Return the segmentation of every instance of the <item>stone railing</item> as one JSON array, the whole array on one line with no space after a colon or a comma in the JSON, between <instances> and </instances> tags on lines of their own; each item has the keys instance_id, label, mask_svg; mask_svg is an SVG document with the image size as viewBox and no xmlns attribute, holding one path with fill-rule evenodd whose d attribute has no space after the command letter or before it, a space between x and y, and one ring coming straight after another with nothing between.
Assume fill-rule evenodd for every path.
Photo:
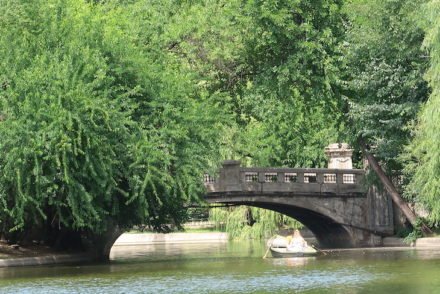
<instances>
[{"instance_id":1,"label":"stone railing","mask_svg":"<svg viewBox=\"0 0 440 294\"><path fill-rule=\"evenodd\" d=\"M215 179L209 175L205 175L204 179L206 188L208 193L237 192L280 193L315 194L339 194L337 195L359 193L364 192L361 184L365 173L363 170L351 169L323 169L301 168L246 168L240 167L240 161L225 161L222 168L220 170L219 177Z\"/></svg>"}]
</instances>

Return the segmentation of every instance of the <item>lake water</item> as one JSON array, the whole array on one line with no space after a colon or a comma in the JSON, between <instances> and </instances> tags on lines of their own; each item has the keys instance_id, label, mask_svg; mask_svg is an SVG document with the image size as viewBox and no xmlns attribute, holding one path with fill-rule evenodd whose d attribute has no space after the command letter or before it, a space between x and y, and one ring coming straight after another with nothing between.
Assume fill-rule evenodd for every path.
<instances>
[{"instance_id":1,"label":"lake water","mask_svg":"<svg viewBox=\"0 0 440 294\"><path fill-rule=\"evenodd\" d=\"M21 268L0 268L0 293L189 293L371 293L417 293L440 293L440 249L423 250L405 249L392 250L387 249L337 251L311 258L262 258L265 252L264 243L231 242L222 244L184 244L126 247L115 247L112 252L112 261L106 263L62 266L45 266Z\"/></svg>"}]
</instances>

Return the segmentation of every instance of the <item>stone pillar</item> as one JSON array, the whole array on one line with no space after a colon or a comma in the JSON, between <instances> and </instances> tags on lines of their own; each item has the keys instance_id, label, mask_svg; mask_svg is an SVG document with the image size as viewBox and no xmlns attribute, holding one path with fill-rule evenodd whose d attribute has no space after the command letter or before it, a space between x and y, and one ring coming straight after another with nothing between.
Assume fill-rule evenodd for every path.
<instances>
[{"instance_id":1,"label":"stone pillar","mask_svg":"<svg viewBox=\"0 0 440 294\"><path fill-rule=\"evenodd\" d=\"M234 160L227 160L223 162L223 166L220 173L220 181L221 185L220 189L223 191L229 192L236 191L241 191L240 167L240 161Z\"/></svg>"},{"instance_id":2,"label":"stone pillar","mask_svg":"<svg viewBox=\"0 0 440 294\"><path fill-rule=\"evenodd\" d=\"M331 169L353 169L352 162L352 155L353 151L347 143L332 143L325 148L325 154L329 157L328 168Z\"/></svg>"}]
</instances>

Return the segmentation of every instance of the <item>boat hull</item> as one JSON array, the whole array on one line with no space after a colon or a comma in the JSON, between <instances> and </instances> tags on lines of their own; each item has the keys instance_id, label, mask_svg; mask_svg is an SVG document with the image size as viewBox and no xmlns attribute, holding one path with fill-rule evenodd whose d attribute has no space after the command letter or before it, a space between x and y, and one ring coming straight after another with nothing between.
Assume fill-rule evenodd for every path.
<instances>
[{"instance_id":1,"label":"boat hull","mask_svg":"<svg viewBox=\"0 0 440 294\"><path fill-rule=\"evenodd\" d=\"M317 255L317 251L314 249L310 247L300 251L290 250L286 248L273 248L271 247L270 249L272 256L277 258L290 257L302 257L313 256Z\"/></svg>"}]
</instances>

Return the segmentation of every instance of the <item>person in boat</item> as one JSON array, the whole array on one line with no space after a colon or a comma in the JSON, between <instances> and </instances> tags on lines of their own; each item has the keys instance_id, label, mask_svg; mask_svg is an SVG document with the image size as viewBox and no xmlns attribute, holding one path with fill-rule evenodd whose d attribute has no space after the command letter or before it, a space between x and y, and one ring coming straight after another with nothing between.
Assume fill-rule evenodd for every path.
<instances>
[{"instance_id":1,"label":"person in boat","mask_svg":"<svg viewBox=\"0 0 440 294\"><path fill-rule=\"evenodd\" d=\"M288 245L287 248L289 251L297 251L301 252L305 250L308 246L307 242L304 239L301 235L298 229L295 229L292 237L291 240Z\"/></svg>"}]
</instances>

